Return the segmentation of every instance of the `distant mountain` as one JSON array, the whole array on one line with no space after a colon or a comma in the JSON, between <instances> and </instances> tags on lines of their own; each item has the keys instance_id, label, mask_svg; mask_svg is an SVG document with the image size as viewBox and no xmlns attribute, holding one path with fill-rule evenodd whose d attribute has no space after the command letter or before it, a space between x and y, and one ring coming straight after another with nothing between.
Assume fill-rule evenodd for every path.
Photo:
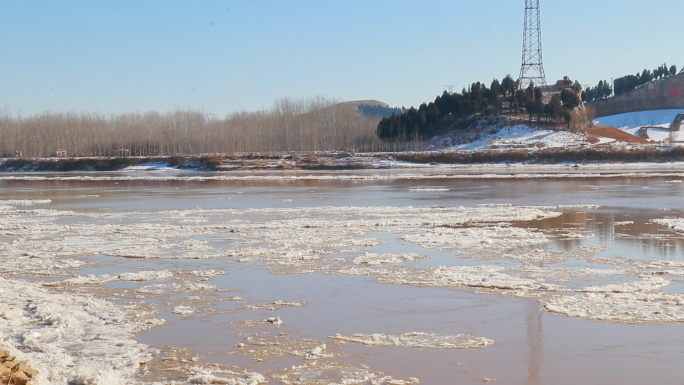
<instances>
[{"instance_id":1,"label":"distant mountain","mask_svg":"<svg viewBox=\"0 0 684 385\"><path fill-rule=\"evenodd\" d=\"M355 101L351 101L340 103L336 106L341 106L351 108L358 114L363 116L380 118L391 116L393 113L398 115L405 111L405 108L392 108L389 104L376 100L357 100Z\"/></svg>"}]
</instances>

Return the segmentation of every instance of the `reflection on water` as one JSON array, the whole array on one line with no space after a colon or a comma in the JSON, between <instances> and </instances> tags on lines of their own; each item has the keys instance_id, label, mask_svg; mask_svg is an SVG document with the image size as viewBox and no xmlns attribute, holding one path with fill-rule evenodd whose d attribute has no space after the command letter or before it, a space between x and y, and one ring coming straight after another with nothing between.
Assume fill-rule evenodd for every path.
<instances>
[{"instance_id":1,"label":"reflection on water","mask_svg":"<svg viewBox=\"0 0 684 385\"><path fill-rule=\"evenodd\" d=\"M570 211L559 217L549 218L539 221L520 223L524 226L550 232L559 229L578 229L586 232L588 237L573 239L556 239L548 247L563 250L571 250L577 247L602 246L610 249L596 256L613 258L618 257L643 260L653 260L684 261L684 238L674 233L663 225L652 223L653 219L681 216L681 211L677 210L664 211L630 207L602 207L595 209L584 209L580 211Z\"/></svg>"},{"instance_id":2,"label":"reflection on water","mask_svg":"<svg viewBox=\"0 0 684 385\"><path fill-rule=\"evenodd\" d=\"M529 347L528 372L527 384L536 385L541 384L540 374L541 370L543 355L543 344L542 337L543 333L542 326L542 313L540 313L538 307L532 304L531 304L528 312L526 316L527 336L527 340L526 342Z\"/></svg>"}]
</instances>

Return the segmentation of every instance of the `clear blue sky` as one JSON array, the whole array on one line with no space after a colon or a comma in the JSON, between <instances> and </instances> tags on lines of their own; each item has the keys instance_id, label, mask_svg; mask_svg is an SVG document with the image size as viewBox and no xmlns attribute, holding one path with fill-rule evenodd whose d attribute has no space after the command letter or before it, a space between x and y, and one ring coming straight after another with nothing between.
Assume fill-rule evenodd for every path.
<instances>
[{"instance_id":1,"label":"clear blue sky","mask_svg":"<svg viewBox=\"0 0 684 385\"><path fill-rule=\"evenodd\" d=\"M320 95L348 100L377 99L395 106L410 106L434 99L450 83L462 87L477 80L488 83L509 73L517 77L520 67L524 0L286 0L142 0L76 1L0 0L0 105L25 115L47 110L112 113L183 108L201 109L221 116L238 110L254 110L270 106L276 98ZM684 67L684 1L588 0L560 1L542 0L544 62L549 83L566 75L588 84L662 65L662 61Z\"/></svg>"}]
</instances>

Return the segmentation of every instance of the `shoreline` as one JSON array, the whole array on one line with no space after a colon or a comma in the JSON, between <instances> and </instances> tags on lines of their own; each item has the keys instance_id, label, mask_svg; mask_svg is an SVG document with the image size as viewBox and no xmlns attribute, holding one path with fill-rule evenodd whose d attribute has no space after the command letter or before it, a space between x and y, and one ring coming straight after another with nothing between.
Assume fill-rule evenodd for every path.
<instances>
[{"instance_id":1,"label":"shoreline","mask_svg":"<svg viewBox=\"0 0 684 385\"><path fill-rule=\"evenodd\" d=\"M468 167L472 168L493 166L516 167L540 166L545 167L575 165L579 167L585 166L632 165L644 164L657 165L684 164L684 147L635 147L631 148L591 148L544 150L535 149L459 151L360 153L344 152L274 153L258 153L141 157L81 157L59 158L0 158L0 174L34 172L102 172L125 171L156 171L173 170L230 173L249 171L348 171L392 169L399 170L422 168L429 169Z\"/></svg>"}]
</instances>

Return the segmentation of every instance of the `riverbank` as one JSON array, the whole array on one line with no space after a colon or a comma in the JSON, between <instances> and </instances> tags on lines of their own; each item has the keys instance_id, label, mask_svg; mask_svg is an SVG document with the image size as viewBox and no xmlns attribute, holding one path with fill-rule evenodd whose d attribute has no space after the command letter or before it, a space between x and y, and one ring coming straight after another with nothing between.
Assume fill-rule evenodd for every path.
<instances>
[{"instance_id":1,"label":"riverbank","mask_svg":"<svg viewBox=\"0 0 684 385\"><path fill-rule=\"evenodd\" d=\"M589 147L548 149L542 148L498 149L463 151L434 151L377 153L327 152L295 153L253 153L189 156L105 158L96 157L88 158L13 158L0 160L0 172L61 172L84 171L111 171L128 170L145 171L167 169L209 171L292 170L315 171L355 170L393 168L411 168L417 165L435 165L537 164L582 163L626 163L649 162L659 163L684 161L684 148L669 146L625 146L620 148L593 146Z\"/></svg>"}]
</instances>

